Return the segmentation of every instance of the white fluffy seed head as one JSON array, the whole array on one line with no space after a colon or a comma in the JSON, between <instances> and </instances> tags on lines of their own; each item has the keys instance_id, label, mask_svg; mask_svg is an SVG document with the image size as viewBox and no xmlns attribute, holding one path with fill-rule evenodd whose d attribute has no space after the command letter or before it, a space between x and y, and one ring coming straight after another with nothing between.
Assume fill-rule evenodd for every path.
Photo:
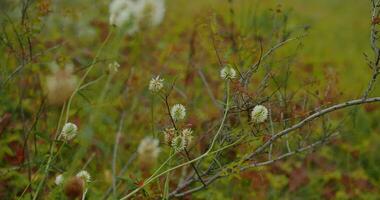
<instances>
[{"instance_id":1,"label":"white fluffy seed head","mask_svg":"<svg viewBox=\"0 0 380 200\"><path fill-rule=\"evenodd\" d=\"M190 128L182 130L177 136L176 136L171 140L171 144L170 145L174 150L176 152L180 152L188 148L192 141L193 136L193 132Z\"/></svg>"},{"instance_id":2,"label":"white fluffy seed head","mask_svg":"<svg viewBox=\"0 0 380 200\"><path fill-rule=\"evenodd\" d=\"M135 33L144 27L151 27L159 25L162 21L164 17L165 11L165 4L164 0L113 0L110 4L109 9L110 15L109 20L110 24L115 26L120 27L127 25L127 33L131 35Z\"/></svg>"},{"instance_id":3,"label":"white fluffy seed head","mask_svg":"<svg viewBox=\"0 0 380 200\"><path fill-rule=\"evenodd\" d=\"M136 4L133 2L135 1L127 0L114 0L110 3L109 10L110 14L109 21L110 24L116 26L120 27L130 21L132 18L136 9Z\"/></svg>"},{"instance_id":4,"label":"white fluffy seed head","mask_svg":"<svg viewBox=\"0 0 380 200\"><path fill-rule=\"evenodd\" d=\"M67 123L63 126L63 128L61 132L61 136L64 140L69 141L73 139L77 134L78 129L76 125L73 123L69 123L71 122Z\"/></svg>"},{"instance_id":5,"label":"white fluffy seed head","mask_svg":"<svg viewBox=\"0 0 380 200\"><path fill-rule=\"evenodd\" d=\"M137 150L138 155L141 160L155 160L157 159L160 152L159 141L160 140L150 137L145 137L140 143Z\"/></svg>"},{"instance_id":6,"label":"white fluffy seed head","mask_svg":"<svg viewBox=\"0 0 380 200\"><path fill-rule=\"evenodd\" d=\"M160 77L158 76L156 77L151 79L149 85L149 90L153 92L157 92L161 91L164 85L163 86L164 82L164 79L160 79Z\"/></svg>"},{"instance_id":7,"label":"white fluffy seed head","mask_svg":"<svg viewBox=\"0 0 380 200\"><path fill-rule=\"evenodd\" d=\"M186 147L187 146L185 138L180 135L178 136L177 136L172 140L172 144L171 145L175 152L179 152L183 151Z\"/></svg>"},{"instance_id":8,"label":"white fluffy seed head","mask_svg":"<svg viewBox=\"0 0 380 200\"><path fill-rule=\"evenodd\" d=\"M172 106L171 111L170 113L174 121L176 121L183 120L185 118L186 114L186 108L181 104L174 104L176 105Z\"/></svg>"},{"instance_id":9,"label":"white fluffy seed head","mask_svg":"<svg viewBox=\"0 0 380 200\"><path fill-rule=\"evenodd\" d=\"M251 117L253 122L258 124L259 123L263 123L267 118L269 113L266 107L262 105L256 105L253 109L251 113Z\"/></svg>"},{"instance_id":10,"label":"white fluffy seed head","mask_svg":"<svg viewBox=\"0 0 380 200\"><path fill-rule=\"evenodd\" d=\"M46 76L46 87L48 100L49 104L54 105L63 105L65 101L67 101L70 97L74 91L77 85L78 80L74 73L74 65L70 63L65 65L64 67L60 67L56 62L50 64L51 72L50 74Z\"/></svg>"},{"instance_id":11,"label":"white fluffy seed head","mask_svg":"<svg viewBox=\"0 0 380 200\"><path fill-rule=\"evenodd\" d=\"M164 0L141 0L141 10L138 14L138 17L140 21L140 23L146 23L146 25L155 26L159 25L162 21L164 17L165 13L165 7Z\"/></svg>"},{"instance_id":12,"label":"white fluffy seed head","mask_svg":"<svg viewBox=\"0 0 380 200\"><path fill-rule=\"evenodd\" d=\"M55 179L54 183L57 185L61 185L62 184L64 180L64 176L61 174L60 174L56 176Z\"/></svg>"},{"instance_id":13,"label":"white fluffy seed head","mask_svg":"<svg viewBox=\"0 0 380 200\"><path fill-rule=\"evenodd\" d=\"M91 182L91 177L89 173L89 172L86 171L86 170L82 170L76 174L76 177L80 178L84 181L87 182Z\"/></svg>"},{"instance_id":14,"label":"white fluffy seed head","mask_svg":"<svg viewBox=\"0 0 380 200\"><path fill-rule=\"evenodd\" d=\"M236 77L236 72L234 68L233 68L229 65L225 66L220 72L220 76L221 78L226 80L229 79L235 79Z\"/></svg>"}]
</instances>

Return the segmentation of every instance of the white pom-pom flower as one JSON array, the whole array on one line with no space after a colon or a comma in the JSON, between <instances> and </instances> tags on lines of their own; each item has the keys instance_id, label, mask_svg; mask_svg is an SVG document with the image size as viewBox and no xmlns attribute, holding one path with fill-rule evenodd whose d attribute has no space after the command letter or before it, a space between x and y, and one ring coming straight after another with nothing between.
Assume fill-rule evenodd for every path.
<instances>
[{"instance_id":1,"label":"white pom-pom flower","mask_svg":"<svg viewBox=\"0 0 380 200\"><path fill-rule=\"evenodd\" d=\"M251 117L253 122L256 123L262 123L267 119L269 111L268 113L268 111L266 107L262 105L256 105L253 109L251 113Z\"/></svg>"},{"instance_id":2,"label":"white pom-pom flower","mask_svg":"<svg viewBox=\"0 0 380 200\"><path fill-rule=\"evenodd\" d=\"M82 170L76 174L76 177L80 178L84 181L87 182L91 182L91 177L89 173L89 172L86 171L86 170Z\"/></svg>"},{"instance_id":3,"label":"white pom-pom flower","mask_svg":"<svg viewBox=\"0 0 380 200\"><path fill-rule=\"evenodd\" d=\"M236 77L236 73L235 69L228 65L224 67L220 72L220 76L221 78L226 80L229 79L235 79Z\"/></svg>"},{"instance_id":4,"label":"white pom-pom flower","mask_svg":"<svg viewBox=\"0 0 380 200\"><path fill-rule=\"evenodd\" d=\"M63 128L61 132L61 138L62 136L64 140L68 141L73 139L77 134L78 129L76 125L73 123L66 123Z\"/></svg>"},{"instance_id":5,"label":"white pom-pom flower","mask_svg":"<svg viewBox=\"0 0 380 200\"><path fill-rule=\"evenodd\" d=\"M159 92L163 87L164 79L160 79L160 77L158 76L156 77L151 79L149 85L149 90L153 92Z\"/></svg>"},{"instance_id":6,"label":"white pom-pom flower","mask_svg":"<svg viewBox=\"0 0 380 200\"><path fill-rule=\"evenodd\" d=\"M152 160L156 160L160 152L159 144L159 140L151 137L145 137L140 143L138 147L137 152L140 158L141 159Z\"/></svg>"},{"instance_id":7,"label":"white pom-pom flower","mask_svg":"<svg viewBox=\"0 0 380 200\"><path fill-rule=\"evenodd\" d=\"M110 14L109 20L110 24L116 26L121 27L127 24L128 28L127 33L131 35L135 33L140 30L142 26L146 26L146 27L159 25L162 21L164 17L165 11L165 5L164 0L113 0L110 4L109 10Z\"/></svg>"},{"instance_id":8,"label":"white pom-pom flower","mask_svg":"<svg viewBox=\"0 0 380 200\"><path fill-rule=\"evenodd\" d=\"M60 174L56 176L55 179L54 183L57 185L61 185L63 183L64 179L63 175L61 174Z\"/></svg>"},{"instance_id":9,"label":"white pom-pom flower","mask_svg":"<svg viewBox=\"0 0 380 200\"><path fill-rule=\"evenodd\" d=\"M78 81L77 76L74 75L74 65L70 63L65 65L64 68L60 68L58 64L54 62L50 66L51 70L51 74L50 74L46 77L46 81L47 97L50 104L55 105L63 105L65 101L67 101L70 97L74 91L77 86Z\"/></svg>"},{"instance_id":10,"label":"white pom-pom flower","mask_svg":"<svg viewBox=\"0 0 380 200\"><path fill-rule=\"evenodd\" d=\"M171 140L171 144L170 145L174 150L176 152L180 152L188 148L192 141L193 135L193 131L189 128L187 129L182 130L182 132Z\"/></svg>"},{"instance_id":11,"label":"white pom-pom flower","mask_svg":"<svg viewBox=\"0 0 380 200\"><path fill-rule=\"evenodd\" d=\"M171 145L175 152L180 152L184 150L185 149L187 144L186 145L186 141L185 138L181 136L179 136L175 137L172 141L172 144Z\"/></svg>"},{"instance_id":12,"label":"white pom-pom flower","mask_svg":"<svg viewBox=\"0 0 380 200\"><path fill-rule=\"evenodd\" d=\"M147 23L147 25L155 26L159 25L162 21L164 17L165 13L165 7L164 0L140 0L140 6L141 6L140 10L137 14L139 21L143 23Z\"/></svg>"},{"instance_id":13,"label":"white pom-pom flower","mask_svg":"<svg viewBox=\"0 0 380 200\"><path fill-rule=\"evenodd\" d=\"M119 27L131 20L137 7L135 2L130 0L113 0L110 4L109 8L110 16L109 21L111 25L117 26Z\"/></svg>"},{"instance_id":14,"label":"white pom-pom flower","mask_svg":"<svg viewBox=\"0 0 380 200\"><path fill-rule=\"evenodd\" d=\"M175 105L171 108L171 112L170 113L174 121L178 121L184 119L186 115L186 108L181 104L177 104Z\"/></svg>"}]
</instances>

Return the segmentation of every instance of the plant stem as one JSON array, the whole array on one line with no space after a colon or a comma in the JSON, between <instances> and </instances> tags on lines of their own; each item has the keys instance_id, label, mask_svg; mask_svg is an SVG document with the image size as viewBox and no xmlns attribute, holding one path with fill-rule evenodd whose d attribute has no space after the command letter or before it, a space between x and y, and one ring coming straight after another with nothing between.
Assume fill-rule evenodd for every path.
<instances>
[{"instance_id":1,"label":"plant stem","mask_svg":"<svg viewBox=\"0 0 380 200\"><path fill-rule=\"evenodd\" d=\"M153 175L145 181L144 182L141 186L137 188L119 200L123 200L127 199L139 191L154 180L174 170L187 165L195 162L209 155L214 146L217 139L224 125L227 115L229 108L230 95L228 94L230 93L229 88L229 79L226 84L226 106L224 114L220 125L215 136L214 137L210 146L208 150L203 154L198 157L191 160L187 162L180 164L165 171L157 175ZM159 171L158 169L156 172Z\"/></svg>"}]
</instances>

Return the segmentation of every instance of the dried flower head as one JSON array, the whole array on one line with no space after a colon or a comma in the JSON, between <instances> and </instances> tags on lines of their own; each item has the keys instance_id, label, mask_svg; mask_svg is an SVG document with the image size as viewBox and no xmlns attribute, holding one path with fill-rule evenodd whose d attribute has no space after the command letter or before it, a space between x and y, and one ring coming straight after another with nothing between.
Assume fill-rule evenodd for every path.
<instances>
[{"instance_id":1,"label":"dried flower head","mask_svg":"<svg viewBox=\"0 0 380 200\"><path fill-rule=\"evenodd\" d=\"M229 65L225 66L220 72L220 74L221 78L226 80L229 79L235 79L236 77L236 72L234 68Z\"/></svg>"},{"instance_id":2,"label":"dried flower head","mask_svg":"<svg viewBox=\"0 0 380 200\"><path fill-rule=\"evenodd\" d=\"M167 128L162 132L164 133L165 143L169 145L170 147L172 142L172 141L176 135L176 130L173 128Z\"/></svg>"},{"instance_id":3,"label":"dried flower head","mask_svg":"<svg viewBox=\"0 0 380 200\"><path fill-rule=\"evenodd\" d=\"M186 148L188 148L192 141L193 137L193 133L192 129L188 128L183 130L182 131L181 136L183 137L186 143Z\"/></svg>"},{"instance_id":4,"label":"dried flower head","mask_svg":"<svg viewBox=\"0 0 380 200\"><path fill-rule=\"evenodd\" d=\"M159 92L163 87L164 79L160 79L160 77L158 76L156 77L151 79L149 85L149 90L153 92Z\"/></svg>"},{"instance_id":5,"label":"dried flower head","mask_svg":"<svg viewBox=\"0 0 380 200\"><path fill-rule=\"evenodd\" d=\"M268 111L266 107L262 105L256 105L253 109L251 113L251 117L253 122L256 123L261 123L265 121L267 119L268 115Z\"/></svg>"},{"instance_id":6,"label":"dried flower head","mask_svg":"<svg viewBox=\"0 0 380 200\"><path fill-rule=\"evenodd\" d=\"M64 180L64 176L61 174L60 174L56 176L55 179L54 183L57 185L61 185L62 184Z\"/></svg>"},{"instance_id":7,"label":"dried flower head","mask_svg":"<svg viewBox=\"0 0 380 200\"><path fill-rule=\"evenodd\" d=\"M77 85L77 78L73 73L74 68L72 64L67 64L63 69L59 67L56 63L52 63L50 66L51 70L51 74L46 77L46 85L48 100L50 104L55 105L62 105L71 95L75 89Z\"/></svg>"},{"instance_id":8,"label":"dried flower head","mask_svg":"<svg viewBox=\"0 0 380 200\"><path fill-rule=\"evenodd\" d=\"M62 131L61 132L60 136L63 137L64 140L68 141L73 139L77 134L78 129L76 125L73 123L66 123L63 127Z\"/></svg>"},{"instance_id":9,"label":"dried flower head","mask_svg":"<svg viewBox=\"0 0 380 200\"><path fill-rule=\"evenodd\" d=\"M68 181L67 180L64 186L64 193L68 199L78 199L82 198L83 192L85 187L85 183L84 180L78 177L74 176L75 177L71 177Z\"/></svg>"},{"instance_id":10,"label":"dried flower head","mask_svg":"<svg viewBox=\"0 0 380 200\"><path fill-rule=\"evenodd\" d=\"M84 170L82 170L76 174L76 177L80 178L86 182L91 182L91 177L88 171Z\"/></svg>"},{"instance_id":11,"label":"dried flower head","mask_svg":"<svg viewBox=\"0 0 380 200\"><path fill-rule=\"evenodd\" d=\"M186 108L181 104L177 104L173 106L172 107L170 113L174 121L178 121L184 119L186 115Z\"/></svg>"}]
</instances>

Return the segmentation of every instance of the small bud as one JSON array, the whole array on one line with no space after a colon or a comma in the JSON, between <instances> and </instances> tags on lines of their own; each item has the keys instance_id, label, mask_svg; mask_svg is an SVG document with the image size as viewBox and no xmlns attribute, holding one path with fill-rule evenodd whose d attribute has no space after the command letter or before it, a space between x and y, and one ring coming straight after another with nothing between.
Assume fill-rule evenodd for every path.
<instances>
[{"instance_id":1,"label":"small bud","mask_svg":"<svg viewBox=\"0 0 380 200\"><path fill-rule=\"evenodd\" d=\"M60 174L56 176L55 179L54 183L57 185L61 185L63 183L64 179L63 175L61 174Z\"/></svg>"}]
</instances>

